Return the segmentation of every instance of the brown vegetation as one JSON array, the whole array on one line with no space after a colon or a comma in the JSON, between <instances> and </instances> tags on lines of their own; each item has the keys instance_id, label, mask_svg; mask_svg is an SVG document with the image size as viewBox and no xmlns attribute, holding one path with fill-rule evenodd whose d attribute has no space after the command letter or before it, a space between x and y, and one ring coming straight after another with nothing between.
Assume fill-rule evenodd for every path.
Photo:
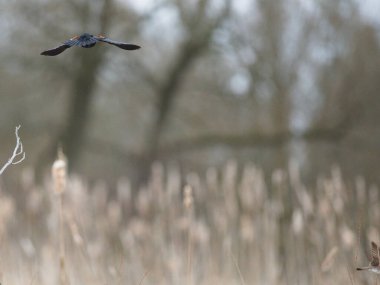
<instances>
[{"instance_id":1,"label":"brown vegetation","mask_svg":"<svg viewBox=\"0 0 380 285\"><path fill-rule=\"evenodd\" d=\"M202 176L191 173L185 176L180 175L177 168L164 169L160 163L154 164L149 184L132 200L130 181L122 177L118 182L115 196L101 181L90 186L85 180L75 176L66 179L64 160L58 160L53 167L53 181L47 180L43 189L33 183L31 170L25 171L22 176L24 198L22 202L14 199L12 194L2 189L0 198L1 240L1 262L0 267L4 284L57 284L58 280L63 284L150 284L356 284L359 280L371 280L372 275L357 274L354 270L358 262L364 260L359 240L366 246L369 239L379 240L380 235L377 229L379 218L378 188L368 187L360 176L353 180L344 180L338 167L334 167L328 177L320 177L314 187L306 187L302 181L296 165L290 165L288 170L275 170L267 182L262 170L252 164L244 165L240 176L236 162L230 162L220 171L211 168Z\"/></svg>"}]
</instances>

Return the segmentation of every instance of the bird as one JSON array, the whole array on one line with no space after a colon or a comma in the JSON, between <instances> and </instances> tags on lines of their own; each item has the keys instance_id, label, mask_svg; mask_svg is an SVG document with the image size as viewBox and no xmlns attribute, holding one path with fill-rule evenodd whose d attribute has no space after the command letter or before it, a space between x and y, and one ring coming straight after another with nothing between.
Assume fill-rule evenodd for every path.
<instances>
[{"instance_id":1,"label":"bird","mask_svg":"<svg viewBox=\"0 0 380 285\"><path fill-rule=\"evenodd\" d=\"M96 45L96 43L101 42L107 43L118 47L125 50L136 50L141 48L140 46L133 44L126 43L112 40L102 35L95 36L87 33L83 33L83 34L73 37L62 44L54 48L41 52L41 55L48 56L54 56L58 55L67 49L73 46L78 46L84 48L90 48Z\"/></svg>"},{"instance_id":2,"label":"bird","mask_svg":"<svg viewBox=\"0 0 380 285\"><path fill-rule=\"evenodd\" d=\"M368 267L358 267L357 269L358 271L365 270L376 273L376 274L380 274L380 268L379 253L379 249L376 243L372 241L371 244L371 252L372 258Z\"/></svg>"}]
</instances>

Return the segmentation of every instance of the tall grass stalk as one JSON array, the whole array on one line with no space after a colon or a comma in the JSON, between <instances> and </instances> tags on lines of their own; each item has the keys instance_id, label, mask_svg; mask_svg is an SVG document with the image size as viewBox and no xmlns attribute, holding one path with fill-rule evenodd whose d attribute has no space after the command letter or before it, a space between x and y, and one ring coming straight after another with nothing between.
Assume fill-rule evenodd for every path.
<instances>
[{"instance_id":1,"label":"tall grass stalk","mask_svg":"<svg viewBox=\"0 0 380 285\"><path fill-rule=\"evenodd\" d=\"M25 280L30 280L30 268L36 267L36 284L42 285L61 284L89 284L93 285L116 284L139 284L143 270L149 268L151 274L149 280L144 279L144 284L167 285L184 284L188 285L271 284L285 285L290 284L375 284L375 276L367 272L356 272L355 267L367 263L364 245L380 237L380 196L376 186L366 187L365 180L345 177L336 166L329 173L319 177L316 183L302 181L301 168L279 169L271 174L252 164L237 167L237 163L229 163L223 170L211 169L200 175L181 175L180 168L172 167L166 172L164 166L156 166L151 182L135 195L130 195L129 179L124 177L117 181L117 193L103 181L91 183L77 176L71 176L70 187L65 187L68 182L65 159L60 155L52 168L55 196L51 208L54 215L48 216L49 205L44 195L47 185L36 185L31 178L30 172L21 175L21 196L7 189L0 189L0 228L1 246L0 267L6 284L25 284ZM122 260L122 265L115 268L115 258ZM66 233L69 228L73 239L68 239ZM33 229L33 236L29 237L29 231L24 229ZM190 186L181 187L185 180ZM55 265L59 253L59 266ZM131 210L131 205L135 205L135 210Z\"/></svg>"},{"instance_id":2,"label":"tall grass stalk","mask_svg":"<svg viewBox=\"0 0 380 285\"><path fill-rule=\"evenodd\" d=\"M193 191L191 187L192 186L186 185L184 189L184 195L183 202L186 214L187 220L188 231L187 232L187 279L187 285L191 285L192 283L192 260L193 256L192 255L193 251L192 246L192 235L193 213Z\"/></svg>"},{"instance_id":3,"label":"tall grass stalk","mask_svg":"<svg viewBox=\"0 0 380 285\"><path fill-rule=\"evenodd\" d=\"M237 261L235 257L232 252L232 250L230 250L230 254L235 267L237 271L239 276L240 282L242 285L246 285L246 283L243 276Z\"/></svg>"},{"instance_id":4,"label":"tall grass stalk","mask_svg":"<svg viewBox=\"0 0 380 285\"><path fill-rule=\"evenodd\" d=\"M54 193L57 199L57 208L59 223L59 275L60 285L68 285L69 283L67 276L65 261L65 254L64 231L64 204L63 195L64 195L67 183L67 164L66 160L62 151L60 150L58 153L58 159L53 163L52 170L52 174L54 186Z\"/></svg>"}]
</instances>

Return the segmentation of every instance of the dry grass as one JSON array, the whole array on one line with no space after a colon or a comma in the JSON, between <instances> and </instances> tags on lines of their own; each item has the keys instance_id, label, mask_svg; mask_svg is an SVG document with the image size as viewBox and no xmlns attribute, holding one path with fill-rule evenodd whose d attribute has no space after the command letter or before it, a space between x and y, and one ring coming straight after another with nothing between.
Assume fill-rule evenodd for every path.
<instances>
[{"instance_id":1,"label":"dry grass","mask_svg":"<svg viewBox=\"0 0 380 285\"><path fill-rule=\"evenodd\" d=\"M99 182L90 186L86 181L74 176L68 178L60 171L66 168L53 168L53 180L47 179L44 188L34 184L32 170L27 170L21 175L22 189L19 194L4 188L0 193L0 280L3 285L12 284L82 284L266 284L364 284L377 284L373 275L354 271L357 265L367 264L366 253L359 245L359 238L365 246L370 239L379 241L380 204L378 190L375 186L368 187L360 177L351 181L342 177L339 168L334 167L328 177L320 177L315 185L307 186L301 180L299 170L292 164L288 170L276 170L266 182L262 169L252 165L246 165L240 173L235 162L230 162L221 170L210 169L203 175L191 174L183 176L174 168L166 170L159 164L154 165L150 183L133 198L128 178L120 178L115 189L109 189L106 184Z\"/></svg>"}]
</instances>

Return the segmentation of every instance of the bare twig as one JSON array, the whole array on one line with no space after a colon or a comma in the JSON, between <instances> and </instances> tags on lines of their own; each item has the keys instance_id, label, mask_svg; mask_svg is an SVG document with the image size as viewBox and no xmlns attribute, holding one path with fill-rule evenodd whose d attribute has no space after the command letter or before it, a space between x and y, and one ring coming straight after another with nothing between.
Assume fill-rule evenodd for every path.
<instances>
[{"instance_id":1,"label":"bare twig","mask_svg":"<svg viewBox=\"0 0 380 285\"><path fill-rule=\"evenodd\" d=\"M0 170L0 175L4 172L6 168L12 164L14 165L19 163L23 161L25 158L25 153L23 149L23 145L18 133L18 129L19 130L21 126L17 126L15 130L16 140L16 145L15 147L12 155L7 162Z\"/></svg>"}]
</instances>

